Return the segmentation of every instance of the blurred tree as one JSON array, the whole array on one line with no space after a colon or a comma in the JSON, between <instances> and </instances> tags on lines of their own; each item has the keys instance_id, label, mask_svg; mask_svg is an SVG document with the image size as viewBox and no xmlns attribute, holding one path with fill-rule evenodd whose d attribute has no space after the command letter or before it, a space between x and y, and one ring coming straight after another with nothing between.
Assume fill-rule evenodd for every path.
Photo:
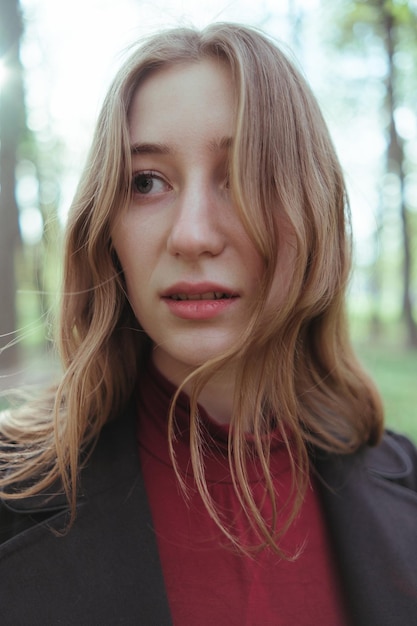
<instances>
[{"instance_id":1,"label":"blurred tree","mask_svg":"<svg viewBox=\"0 0 417 626\"><path fill-rule=\"evenodd\" d=\"M407 342L409 347L417 348L417 325L413 312L413 293L412 272L413 268L412 249L413 234L411 226L412 221L407 202L406 186L407 160L404 141L398 130L397 119L402 107L408 106L415 110L416 104L417 70L416 66L417 52L417 3L404 0L350 0L337 5L343 9L339 19L339 42L345 47L353 44L357 49L374 45L377 39L382 46L386 62L384 107L387 124L386 171L398 181L398 206L401 224L403 256L402 271L402 310L407 330ZM374 287L378 290L381 277L377 275ZM382 196L382 210L384 210L384 200Z\"/></svg>"},{"instance_id":2,"label":"blurred tree","mask_svg":"<svg viewBox=\"0 0 417 626\"><path fill-rule=\"evenodd\" d=\"M19 55L20 41L23 29L21 12L18 0L1 0L0 7L0 61L2 69L2 80L0 86L0 269L0 366L11 367L17 362L17 346L12 340L16 327L15 280L15 260L16 250L20 242L17 201L15 193L17 156L19 141L25 127L25 114L22 69ZM9 348L3 351L4 347L9 344Z\"/></svg>"}]
</instances>

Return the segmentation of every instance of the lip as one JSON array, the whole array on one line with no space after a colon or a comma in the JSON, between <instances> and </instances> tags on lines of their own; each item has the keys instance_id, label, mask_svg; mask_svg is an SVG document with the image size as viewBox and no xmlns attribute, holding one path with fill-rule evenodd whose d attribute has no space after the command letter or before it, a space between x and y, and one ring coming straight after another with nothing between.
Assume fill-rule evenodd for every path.
<instances>
[{"instance_id":1,"label":"lip","mask_svg":"<svg viewBox=\"0 0 417 626\"><path fill-rule=\"evenodd\" d=\"M213 292L219 292L228 294L232 297L237 297L239 294L233 289L227 286L211 282L206 282L192 283L183 281L174 284L161 293L161 297L168 298L178 294L185 294L191 296Z\"/></svg>"},{"instance_id":2,"label":"lip","mask_svg":"<svg viewBox=\"0 0 417 626\"><path fill-rule=\"evenodd\" d=\"M208 282L194 283L180 282L171 286L161 293L161 298L166 304L172 314L182 319L193 320L206 320L211 319L233 307L239 299L239 294L234 290L224 285ZM202 296L213 293L219 294L226 294L227 298L207 298L187 300L188 299L174 299L174 296Z\"/></svg>"}]
</instances>

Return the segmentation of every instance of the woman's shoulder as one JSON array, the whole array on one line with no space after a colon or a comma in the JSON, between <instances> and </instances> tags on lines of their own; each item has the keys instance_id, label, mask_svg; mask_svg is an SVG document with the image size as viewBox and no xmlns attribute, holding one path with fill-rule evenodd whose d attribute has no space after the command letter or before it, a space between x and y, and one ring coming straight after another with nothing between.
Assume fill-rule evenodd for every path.
<instances>
[{"instance_id":1,"label":"woman's shoulder","mask_svg":"<svg viewBox=\"0 0 417 626\"><path fill-rule=\"evenodd\" d=\"M338 560L341 564L345 586L353 616L362 616L358 624L411 624L410 618L417 611L417 577L414 565L417 553L417 453L415 445L406 437L390 431L386 431L377 446L364 445L351 454L317 454L318 487L323 509Z\"/></svg>"},{"instance_id":2,"label":"woman's shoulder","mask_svg":"<svg viewBox=\"0 0 417 626\"><path fill-rule=\"evenodd\" d=\"M338 491L346 491L350 485L355 485L355 491L362 489L366 490L377 481L393 485L397 484L417 492L417 449L414 443L407 437L387 429L377 445L363 445L350 454L333 454L314 450L312 456L312 461L323 483Z\"/></svg>"},{"instance_id":3,"label":"woman's shoulder","mask_svg":"<svg viewBox=\"0 0 417 626\"><path fill-rule=\"evenodd\" d=\"M417 449L414 443L408 437L387 429L384 434L379 444L373 447L367 447L364 456L364 460L369 472L386 479L401 483L417 491Z\"/></svg>"},{"instance_id":4,"label":"woman's shoulder","mask_svg":"<svg viewBox=\"0 0 417 626\"><path fill-rule=\"evenodd\" d=\"M119 417L104 425L96 442L91 451L81 463L77 492L77 504L84 503L87 498L92 499L99 493L108 493L114 490L128 498L130 491L138 480L139 464L135 434L135 416L130 406ZM3 491L3 499L0 492L0 544L26 529L50 518L56 514L62 513L67 514L70 505L59 477L53 483L39 491L28 491L27 487L36 482L33 474L22 483L10 483ZM8 438L0 433L0 482L10 470L10 462L6 449L10 442ZM20 443L20 449L23 456L30 450ZM22 493L21 497L7 497L10 492L17 494ZM13 442L14 448L17 442Z\"/></svg>"}]
</instances>

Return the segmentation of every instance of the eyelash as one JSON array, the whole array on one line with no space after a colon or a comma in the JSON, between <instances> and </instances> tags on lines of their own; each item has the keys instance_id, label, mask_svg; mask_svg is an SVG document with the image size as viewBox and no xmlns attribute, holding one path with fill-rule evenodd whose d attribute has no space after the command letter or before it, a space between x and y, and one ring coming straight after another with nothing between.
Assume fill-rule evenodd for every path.
<instances>
[{"instance_id":1,"label":"eyelash","mask_svg":"<svg viewBox=\"0 0 417 626\"><path fill-rule=\"evenodd\" d=\"M146 170L140 171L134 173L132 177L132 194L137 197L145 198L149 195L152 195L151 191L152 192L154 181L158 181L165 186L169 188L169 184L158 172L151 170ZM141 178L143 182L144 181L151 181L152 185L148 192L139 191L137 188L137 183ZM228 171L224 181L224 189L229 191L230 187L230 183L229 174Z\"/></svg>"},{"instance_id":2,"label":"eyelash","mask_svg":"<svg viewBox=\"0 0 417 626\"><path fill-rule=\"evenodd\" d=\"M133 174L132 179L132 190L134 195L141 196L145 196L149 195L152 190L153 185L154 181L159 181L164 184L167 185L166 181L156 172L151 170L144 171L140 171ZM152 183L151 189L147 192L139 191L137 188L137 184L139 180L146 181L151 181Z\"/></svg>"}]
</instances>

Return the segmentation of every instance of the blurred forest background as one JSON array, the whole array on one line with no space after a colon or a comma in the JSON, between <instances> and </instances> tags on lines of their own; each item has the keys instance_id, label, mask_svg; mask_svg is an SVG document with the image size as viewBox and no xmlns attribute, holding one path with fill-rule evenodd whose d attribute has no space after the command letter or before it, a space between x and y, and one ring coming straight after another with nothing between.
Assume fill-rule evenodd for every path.
<instances>
[{"instance_id":1,"label":"blurred forest background","mask_svg":"<svg viewBox=\"0 0 417 626\"><path fill-rule=\"evenodd\" d=\"M256 3L243 1L147 2L140 0L74 0L70 3L50 0L0 0L0 388L45 380L59 369L51 346L60 277L60 257L65 219L93 130L95 117L107 85L130 41L157 28L181 24L204 25L212 21L233 20L258 26L285 43L303 70L321 103L346 174L351 201L355 247L355 269L349 296L349 308L353 337L360 357L379 385L385 400L388 425L417 437L417 0L266 0Z\"/></svg>"}]
</instances>

